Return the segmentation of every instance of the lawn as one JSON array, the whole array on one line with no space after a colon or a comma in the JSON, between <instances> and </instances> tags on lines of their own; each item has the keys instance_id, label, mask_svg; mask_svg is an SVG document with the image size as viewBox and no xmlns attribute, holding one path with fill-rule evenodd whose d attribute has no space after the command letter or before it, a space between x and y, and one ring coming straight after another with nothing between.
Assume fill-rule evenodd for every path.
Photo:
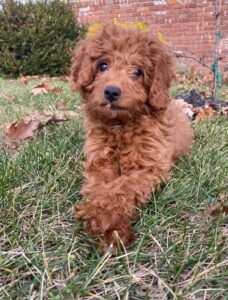
<instances>
[{"instance_id":1,"label":"lawn","mask_svg":"<svg viewBox=\"0 0 228 300\"><path fill-rule=\"evenodd\" d=\"M75 118L70 121L44 127L41 132L15 150L8 150L4 143L4 130L5 126L32 112L45 109L55 110L63 100L69 110L80 110L80 100L78 95L71 92L66 82L56 80L51 82L52 87L61 86L63 91L55 96L50 93L34 96L31 92L32 87L41 81L30 80L27 85L18 81L0 80L0 235L0 299L149 299L177 299L181 300L200 299L228 299L228 237L227 216L220 214L212 217L208 215L207 208L227 199L227 176L228 164L227 153L228 127L226 118L219 117L194 125L195 142L192 151L174 167L172 179L159 191L153 194L147 207L139 211L139 217L134 224L136 239L135 244L124 252L112 257L108 252L102 256L92 247L91 238L84 234L80 224L74 220L72 208L80 199L80 190L82 183L83 158L82 149L84 138L82 127L82 117ZM179 93L178 87L173 87L172 94Z\"/></svg>"}]
</instances>

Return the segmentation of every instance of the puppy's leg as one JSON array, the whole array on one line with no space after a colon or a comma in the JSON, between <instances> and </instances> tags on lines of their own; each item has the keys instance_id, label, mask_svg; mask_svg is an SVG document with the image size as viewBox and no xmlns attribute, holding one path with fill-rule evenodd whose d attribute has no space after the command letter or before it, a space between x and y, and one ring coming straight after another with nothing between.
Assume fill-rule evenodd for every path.
<instances>
[{"instance_id":1,"label":"puppy's leg","mask_svg":"<svg viewBox=\"0 0 228 300\"><path fill-rule=\"evenodd\" d=\"M126 175L119 176L108 182L102 182L95 176L91 173L88 177L89 181L85 185L82 192L85 200L76 207L77 214L77 218L82 219L83 221L85 231L95 237L98 237L102 242L103 246L102 250L104 250L111 245L115 246L115 231L117 231L122 241L125 245L130 242L132 238L131 221L136 214L137 207L142 207L149 199L152 191L159 187L162 178L166 180L169 178L169 173L156 166L153 170L144 169L142 170L131 170L131 172ZM105 172L104 168L101 172Z\"/></svg>"},{"instance_id":2,"label":"puppy's leg","mask_svg":"<svg viewBox=\"0 0 228 300\"><path fill-rule=\"evenodd\" d=\"M80 203L75 206L76 218L83 221L83 225L86 232L95 237L99 238L103 238L105 232L109 231L110 224L116 224L119 222L114 219L119 216L112 210L111 199L108 193L110 183L116 180L119 176L119 170L117 164L115 164L115 152L111 150L108 152L107 147L105 152L99 149L91 154L89 153L87 161L85 166L84 175L85 179L81 193L84 199ZM106 147L104 145L103 149Z\"/></svg>"}]
</instances>

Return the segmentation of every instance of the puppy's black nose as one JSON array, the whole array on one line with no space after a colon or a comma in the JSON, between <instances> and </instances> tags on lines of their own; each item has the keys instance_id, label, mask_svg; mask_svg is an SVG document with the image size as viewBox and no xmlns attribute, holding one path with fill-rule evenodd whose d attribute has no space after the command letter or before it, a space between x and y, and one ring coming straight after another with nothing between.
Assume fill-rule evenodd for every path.
<instances>
[{"instance_id":1,"label":"puppy's black nose","mask_svg":"<svg viewBox=\"0 0 228 300\"><path fill-rule=\"evenodd\" d=\"M110 102L111 102L115 101L119 99L121 95L121 91L120 88L113 86L107 86L104 90L104 95L105 99L109 101Z\"/></svg>"}]
</instances>

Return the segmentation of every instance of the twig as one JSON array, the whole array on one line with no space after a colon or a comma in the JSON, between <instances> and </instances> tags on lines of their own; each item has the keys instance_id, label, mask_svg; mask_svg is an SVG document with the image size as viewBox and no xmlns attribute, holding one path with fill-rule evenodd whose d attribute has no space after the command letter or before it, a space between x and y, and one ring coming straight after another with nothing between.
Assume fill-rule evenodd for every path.
<instances>
[{"instance_id":1,"label":"twig","mask_svg":"<svg viewBox=\"0 0 228 300\"><path fill-rule=\"evenodd\" d=\"M211 66L205 63L202 59L203 58L200 58L196 57L193 53L189 53L182 51L173 50L172 52L177 56L175 57L181 57L193 59L200 63L202 65L210 70L211 70Z\"/></svg>"},{"instance_id":2,"label":"twig","mask_svg":"<svg viewBox=\"0 0 228 300\"><path fill-rule=\"evenodd\" d=\"M176 57L181 57L195 60L203 66L210 70L213 74L213 82L214 82L213 86L213 90L211 91L212 95L212 98L215 99L216 97L218 85L218 79L219 73L218 69L219 57L219 41L221 32L220 31L220 26L221 6L221 0L215 0L215 29L216 33L215 40L214 61L213 66L209 65L203 61L203 59L198 57L193 53L185 51L170 49L170 52L174 53Z\"/></svg>"}]
</instances>

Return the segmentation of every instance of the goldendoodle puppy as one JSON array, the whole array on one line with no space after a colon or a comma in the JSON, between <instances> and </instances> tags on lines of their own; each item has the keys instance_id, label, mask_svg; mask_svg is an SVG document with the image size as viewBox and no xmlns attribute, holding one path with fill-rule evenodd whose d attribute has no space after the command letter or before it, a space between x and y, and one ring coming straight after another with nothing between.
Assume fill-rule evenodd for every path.
<instances>
[{"instance_id":1,"label":"goldendoodle puppy","mask_svg":"<svg viewBox=\"0 0 228 300\"><path fill-rule=\"evenodd\" d=\"M87 159L84 172L85 180L82 190L83 201L76 206L76 217L83 221L85 231L101 242L101 252L111 246L115 250L117 232L123 244L129 243L132 239L131 221L135 217L138 207L142 208L150 198L152 192L157 189L162 181L167 181L170 177L172 164L183 154L189 150L192 142L192 134L187 118L180 107L176 105L175 101L171 101L168 92L173 75L173 69L171 58L157 41L153 40L149 32L143 32L136 29L125 29L121 27L112 25L106 25L101 32L92 38L88 38L80 43L74 54L71 72L73 90L79 91L84 101L86 141L84 151Z\"/></svg>"}]
</instances>

